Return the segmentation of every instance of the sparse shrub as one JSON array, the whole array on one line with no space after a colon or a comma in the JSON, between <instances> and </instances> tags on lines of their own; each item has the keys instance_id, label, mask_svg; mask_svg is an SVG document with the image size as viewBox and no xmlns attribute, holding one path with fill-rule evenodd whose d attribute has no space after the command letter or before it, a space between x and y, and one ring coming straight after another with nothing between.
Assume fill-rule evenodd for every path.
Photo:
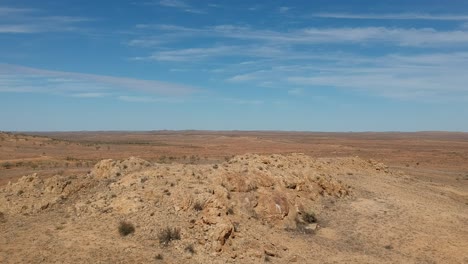
<instances>
[{"instance_id":1,"label":"sparse shrub","mask_svg":"<svg viewBox=\"0 0 468 264\"><path fill-rule=\"evenodd\" d=\"M168 245L171 241L176 240L180 240L180 229L178 228L165 227L159 234L158 237L160 244L164 245Z\"/></svg>"},{"instance_id":2,"label":"sparse shrub","mask_svg":"<svg viewBox=\"0 0 468 264\"><path fill-rule=\"evenodd\" d=\"M194 203L193 208L195 211L202 211L204 207L204 204L201 202L198 201Z\"/></svg>"},{"instance_id":3,"label":"sparse shrub","mask_svg":"<svg viewBox=\"0 0 468 264\"><path fill-rule=\"evenodd\" d=\"M234 211L232 207L229 207L227 211L228 216L229 215L233 215L234 213Z\"/></svg>"},{"instance_id":4,"label":"sparse shrub","mask_svg":"<svg viewBox=\"0 0 468 264\"><path fill-rule=\"evenodd\" d=\"M302 211L304 212L299 212L296 216L295 221L296 225L296 229L291 229L288 231L296 231L300 233L307 234L313 233L316 230L309 228L309 224L317 223L317 219L315 213L311 212L306 212Z\"/></svg>"},{"instance_id":5,"label":"sparse shrub","mask_svg":"<svg viewBox=\"0 0 468 264\"><path fill-rule=\"evenodd\" d=\"M163 256L160 254L158 254L155 256L155 260L163 260Z\"/></svg>"},{"instance_id":6,"label":"sparse shrub","mask_svg":"<svg viewBox=\"0 0 468 264\"><path fill-rule=\"evenodd\" d=\"M190 244L185 247L185 251L191 254L194 254L195 252L194 246L191 244Z\"/></svg>"},{"instance_id":7,"label":"sparse shrub","mask_svg":"<svg viewBox=\"0 0 468 264\"><path fill-rule=\"evenodd\" d=\"M317 220L316 216L314 212L306 212L302 214L302 220L303 218L304 222L309 223L316 223L317 221Z\"/></svg>"},{"instance_id":8,"label":"sparse shrub","mask_svg":"<svg viewBox=\"0 0 468 264\"><path fill-rule=\"evenodd\" d=\"M2 167L6 169L11 169L12 165L11 163L7 162L6 162L2 164Z\"/></svg>"},{"instance_id":9,"label":"sparse shrub","mask_svg":"<svg viewBox=\"0 0 468 264\"><path fill-rule=\"evenodd\" d=\"M254 191L258 189L258 187L256 183L254 182L250 182L247 187L247 192Z\"/></svg>"},{"instance_id":10,"label":"sparse shrub","mask_svg":"<svg viewBox=\"0 0 468 264\"><path fill-rule=\"evenodd\" d=\"M118 229L121 236L126 236L135 232L135 228L134 225L126 221L121 221Z\"/></svg>"},{"instance_id":11,"label":"sparse shrub","mask_svg":"<svg viewBox=\"0 0 468 264\"><path fill-rule=\"evenodd\" d=\"M216 165L213 165L213 169L218 169L219 168L218 164L214 164Z\"/></svg>"},{"instance_id":12,"label":"sparse shrub","mask_svg":"<svg viewBox=\"0 0 468 264\"><path fill-rule=\"evenodd\" d=\"M5 223L6 222L6 218L4 213L0 211L0 223Z\"/></svg>"}]
</instances>

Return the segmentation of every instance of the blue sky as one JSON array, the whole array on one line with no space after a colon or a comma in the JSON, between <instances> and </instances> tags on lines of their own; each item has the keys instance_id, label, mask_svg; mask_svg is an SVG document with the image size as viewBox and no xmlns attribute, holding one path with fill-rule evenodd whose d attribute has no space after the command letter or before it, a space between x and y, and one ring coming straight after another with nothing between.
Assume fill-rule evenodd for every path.
<instances>
[{"instance_id":1,"label":"blue sky","mask_svg":"<svg viewBox=\"0 0 468 264\"><path fill-rule=\"evenodd\" d=\"M467 1L403 0L381 1L352 0L332 1L214 1L174 0L92 1L2 0L0 4L0 130L39 131L64 130L148 130L171 129L240 130L373 131L410 131L433 130L468 131L468 5Z\"/></svg>"}]
</instances>

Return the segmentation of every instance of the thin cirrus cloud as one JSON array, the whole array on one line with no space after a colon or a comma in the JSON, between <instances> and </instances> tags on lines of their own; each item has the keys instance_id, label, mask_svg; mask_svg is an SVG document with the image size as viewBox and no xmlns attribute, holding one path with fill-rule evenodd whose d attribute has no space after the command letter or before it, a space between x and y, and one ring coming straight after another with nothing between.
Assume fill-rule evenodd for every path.
<instances>
[{"instance_id":1,"label":"thin cirrus cloud","mask_svg":"<svg viewBox=\"0 0 468 264\"><path fill-rule=\"evenodd\" d=\"M160 97L146 96L136 96L122 95L117 97L118 100L126 102L137 103L181 103L185 101L181 99L180 98L166 97Z\"/></svg>"},{"instance_id":2,"label":"thin cirrus cloud","mask_svg":"<svg viewBox=\"0 0 468 264\"><path fill-rule=\"evenodd\" d=\"M225 57L233 57L238 59L242 57L265 58L277 57L284 53L284 51L278 48L265 45L237 46L219 46L199 48L192 48L169 50L157 51L146 57L136 57L135 60L153 60L157 61L180 62L191 61L196 62L204 60L204 61L216 58Z\"/></svg>"},{"instance_id":3,"label":"thin cirrus cloud","mask_svg":"<svg viewBox=\"0 0 468 264\"><path fill-rule=\"evenodd\" d=\"M324 60L333 61L334 57L340 55L323 52L319 54L305 50L295 49L294 46L317 45L328 43L347 45L379 45L409 47L428 47L432 48L447 47L462 47L468 44L468 31L463 30L441 31L427 28L423 29L412 29L376 27L354 28L316 28L300 29L289 32L253 29L249 27L238 27L227 25L199 28L192 28L169 25L139 25L141 29L157 30L159 35L157 41L159 45L151 54L134 58L138 60L151 60L165 62L197 62L230 57L241 59L258 61L259 59L291 61ZM195 39L214 37L221 39L225 39L224 43L229 44L229 39L244 40L236 45L229 45L201 47L187 47L176 49L170 49L163 44L167 39L164 32L169 32L168 38L175 43ZM149 48L155 39L147 40L139 39L132 43ZM366 59L362 55L357 58L353 57L351 61Z\"/></svg>"},{"instance_id":4,"label":"thin cirrus cloud","mask_svg":"<svg viewBox=\"0 0 468 264\"><path fill-rule=\"evenodd\" d=\"M0 64L0 92L20 92L43 93L54 93L67 94L78 97L93 97L104 96L109 93L116 92L141 92L171 96L184 96L196 93L201 90L190 86L153 80L145 80L132 78L70 72L48 70L5 64Z\"/></svg>"},{"instance_id":5,"label":"thin cirrus cloud","mask_svg":"<svg viewBox=\"0 0 468 264\"><path fill-rule=\"evenodd\" d=\"M464 21L468 20L468 15L446 14L434 14L412 13L406 13L384 14L362 14L340 13L316 13L311 15L311 17L325 18L340 19L360 19L365 20L369 19L374 20L429 20L452 21Z\"/></svg>"},{"instance_id":6,"label":"thin cirrus cloud","mask_svg":"<svg viewBox=\"0 0 468 264\"><path fill-rule=\"evenodd\" d=\"M291 7L281 6L283 7L279 7L278 10L280 13L286 13L291 10Z\"/></svg>"},{"instance_id":7,"label":"thin cirrus cloud","mask_svg":"<svg viewBox=\"0 0 468 264\"><path fill-rule=\"evenodd\" d=\"M191 7L188 4L182 1L178 0L162 0L158 2L160 3L159 4L163 6L169 7L180 8L186 8Z\"/></svg>"},{"instance_id":8,"label":"thin cirrus cloud","mask_svg":"<svg viewBox=\"0 0 468 264\"><path fill-rule=\"evenodd\" d=\"M111 94L105 93L89 92L87 93L78 93L70 95L73 97L80 98L100 98L105 97Z\"/></svg>"},{"instance_id":9,"label":"thin cirrus cloud","mask_svg":"<svg viewBox=\"0 0 468 264\"><path fill-rule=\"evenodd\" d=\"M93 19L85 17L64 16L46 15L45 16L44 11L37 9L28 9L5 7L0 7L0 34L27 34L49 32L56 32L77 31L82 29L81 27L83 23L93 21Z\"/></svg>"},{"instance_id":10,"label":"thin cirrus cloud","mask_svg":"<svg viewBox=\"0 0 468 264\"><path fill-rule=\"evenodd\" d=\"M202 10L194 8L189 4L184 1L178 0L162 0L158 2L159 5L164 7L175 8L183 11L188 13L201 14L205 14L206 12Z\"/></svg>"},{"instance_id":11,"label":"thin cirrus cloud","mask_svg":"<svg viewBox=\"0 0 468 264\"><path fill-rule=\"evenodd\" d=\"M248 64L226 64L216 68L220 78L229 83L247 83L252 86L261 87L273 87L286 90L289 95L305 94L316 88L329 88L344 89L398 99L431 99L464 100L468 97L468 90L465 85L468 80L462 69L468 69L468 54L463 52L438 52L438 48L454 47L461 51L468 43L468 31L462 29L442 30L430 28L349 27L317 28L303 28L287 31L254 28L249 26L218 25L195 28L173 25L159 25L140 25L136 28L144 31L147 37L157 33L159 38L178 43L207 38L221 39L227 45L201 48L186 47L175 49L160 47L146 58L158 61L185 62L218 61L230 56L253 62ZM416 56L413 52L397 54L383 54L375 56L367 56L359 54L321 51L318 53L304 48L329 43L350 46L363 45L394 46L414 48L424 48L424 53Z\"/></svg>"},{"instance_id":12,"label":"thin cirrus cloud","mask_svg":"<svg viewBox=\"0 0 468 264\"><path fill-rule=\"evenodd\" d=\"M468 78L464 72L468 65L468 53L464 52L438 53L419 55L394 54L377 57L370 57L344 56L338 53L331 62L317 63L312 66L298 63L294 65L273 67L269 70L257 71L231 77L227 81L245 82L260 85L265 82L274 83L276 88L291 87L287 94L294 95L296 91L304 92L327 88L335 88L349 90L391 98L402 99L412 99L441 101L452 100L468 100L468 88L464 85L468 82Z\"/></svg>"},{"instance_id":13,"label":"thin cirrus cloud","mask_svg":"<svg viewBox=\"0 0 468 264\"><path fill-rule=\"evenodd\" d=\"M171 25L147 25L139 24L136 29L146 29L145 37L153 36L154 30L159 34L159 40L164 38L170 41L177 41L186 38L203 38L212 37L230 39L236 39L248 41L267 42L277 45L286 44L317 44L330 43L357 44L362 43L366 44L381 43L388 45L419 47L435 47L451 45L464 45L468 44L468 31L460 29L456 30L439 30L431 28L399 28L377 27L303 28L290 31L279 31L263 29L256 29L249 27L241 27L230 25L222 25L200 28L194 28ZM145 39L138 39L140 45L145 45Z\"/></svg>"},{"instance_id":14,"label":"thin cirrus cloud","mask_svg":"<svg viewBox=\"0 0 468 264\"><path fill-rule=\"evenodd\" d=\"M22 14L34 12L36 11L35 9L23 8L2 7L0 5L0 15L3 17L20 14Z\"/></svg>"},{"instance_id":15,"label":"thin cirrus cloud","mask_svg":"<svg viewBox=\"0 0 468 264\"><path fill-rule=\"evenodd\" d=\"M234 53L238 53L238 47L230 46L218 46L220 47L200 48L191 48L157 52L148 57L147 59L161 61L179 61L198 60L205 59L211 57L216 57L226 55L233 55Z\"/></svg>"}]
</instances>

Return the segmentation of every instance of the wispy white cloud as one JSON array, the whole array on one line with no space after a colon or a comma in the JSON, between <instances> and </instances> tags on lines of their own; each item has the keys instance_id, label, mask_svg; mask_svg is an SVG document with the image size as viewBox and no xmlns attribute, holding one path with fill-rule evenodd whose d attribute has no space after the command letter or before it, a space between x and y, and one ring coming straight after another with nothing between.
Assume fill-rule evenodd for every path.
<instances>
[{"instance_id":1,"label":"wispy white cloud","mask_svg":"<svg viewBox=\"0 0 468 264\"><path fill-rule=\"evenodd\" d=\"M468 53L459 52L457 53L436 53L419 55L397 54L369 58L365 57L359 60L363 63L357 63L350 61L345 57L341 59L337 58L334 63L317 64L312 67L301 65L273 68L268 71L263 71L253 82L259 84L264 81L269 81L275 83L277 87L294 87L289 90L289 95L298 89L302 91L329 88L348 89L365 93L393 98L443 101L448 100L460 100L468 98L468 89L466 85L468 77L464 72L468 65Z\"/></svg>"},{"instance_id":2,"label":"wispy white cloud","mask_svg":"<svg viewBox=\"0 0 468 264\"><path fill-rule=\"evenodd\" d=\"M247 84L252 87L267 87L279 89L290 95L310 95L309 91L318 88L346 89L372 95L403 99L461 100L468 97L468 76L462 72L468 68L468 57L466 52L446 52L447 48L462 51L468 46L468 31L461 27L452 29L385 27L327 27L299 28L288 30L261 29L250 26L222 25L194 28L175 25L148 24L136 26L142 33L149 37L154 36L179 44L184 48L170 48L177 45L158 46L153 53L141 58L162 61L199 63L218 80L228 82L232 85L236 83ZM336 44L347 48L356 46L379 47L379 55L363 55L331 51L323 44ZM205 47L189 47L193 40L199 44L202 39L211 40L216 39L217 45ZM463 21L465 17L445 15L425 19ZM398 47L400 54L389 54L383 46L391 48ZM217 63L216 67L208 67L207 59ZM407 19L408 15L399 15L399 19ZM417 48L420 55L414 55ZM412 17L425 18L420 15Z\"/></svg>"},{"instance_id":3,"label":"wispy white cloud","mask_svg":"<svg viewBox=\"0 0 468 264\"><path fill-rule=\"evenodd\" d=\"M187 2L179 0L161 0L160 2L159 0L159 5L166 7L175 8L182 10L185 12L199 14L203 14L207 13L205 11L200 9L194 8L189 4Z\"/></svg>"},{"instance_id":4,"label":"wispy white cloud","mask_svg":"<svg viewBox=\"0 0 468 264\"><path fill-rule=\"evenodd\" d=\"M62 93L74 95L79 94L86 95L94 95L112 92L125 91L134 91L165 95L178 96L182 96L192 94L198 91L196 88L184 85L151 80L146 80L131 78L79 73L74 72L54 71L27 67L5 64L0 64L0 92L23 92L46 93Z\"/></svg>"},{"instance_id":5,"label":"wispy white cloud","mask_svg":"<svg viewBox=\"0 0 468 264\"><path fill-rule=\"evenodd\" d=\"M252 11L256 11L261 9L263 7L259 5L255 5L255 6L248 7L247 10Z\"/></svg>"},{"instance_id":6,"label":"wispy white cloud","mask_svg":"<svg viewBox=\"0 0 468 264\"><path fill-rule=\"evenodd\" d=\"M192 28L170 25L138 25L137 27L143 29L153 29L168 33L171 38L177 37L182 38L195 38L212 37L265 42L277 45L320 44L326 43L359 44L363 43L367 45L384 43L387 45L410 46L416 47L427 46L432 47L458 45L464 45L468 44L468 31L464 30L438 30L431 28L398 28L376 27L354 27L332 28L304 28L291 31L280 31L255 29L248 27L241 27L230 25L223 25L201 28Z\"/></svg>"},{"instance_id":7,"label":"wispy white cloud","mask_svg":"<svg viewBox=\"0 0 468 264\"><path fill-rule=\"evenodd\" d=\"M251 81L255 80L262 79L262 75L268 71L262 70L259 71L251 72L250 73L238 74L234 76L228 78L227 81L232 82L244 82Z\"/></svg>"},{"instance_id":8,"label":"wispy white cloud","mask_svg":"<svg viewBox=\"0 0 468 264\"><path fill-rule=\"evenodd\" d=\"M280 13L286 13L291 10L291 7L281 6L283 7L279 7L278 10Z\"/></svg>"},{"instance_id":9,"label":"wispy white cloud","mask_svg":"<svg viewBox=\"0 0 468 264\"><path fill-rule=\"evenodd\" d=\"M108 93L102 93L92 92L89 92L85 93L78 93L70 95L73 97L82 98L100 98L105 97L109 95Z\"/></svg>"},{"instance_id":10,"label":"wispy white cloud","mask_svg":"<svg viewBox=\"0 0 468 264\"><path fill-rule=\"evenodd\" d=\"M181 103L185 101L178 98L157 98L150 96L131 96L125 95L123 96L118 96L117 99L122 101L136 103Z\"/></svg>"},{"instance_id":11,"label":"wispy white cloud","mask_svg":"<svg viewBox=\"0 0 468 264\"><path fill-rule=\"evenodd\" d=\"M238 49L237 47L227 46L218 46L220 47L200 48L193 48L164 51L156 52L147 58L148 59L160 61L181 61L196 60L205 59L210 57L214 57L230 55L232 56L232 52Z\"/></svg>"},{"instance_id":12,"label":"wispy white cloud","mask_svg":"<svg viewBox=\"0 0 468 264\"><path fill-rule=\"evenodd\" d=\"M293 95L301 95L303 93L303 89L299 88L296 88L288 90L288 94Z\"/></svg>"},{"instance_id":13,"label":"wispy white cloud","mask_svg":"<svg viewBox=\"0 0 468 264\"><path fill-rule=\"evenodd\" d=\"M12 15L24 14L27 13L35 12L38 11L34 9L20 8L4 7L0 7L0 15L4 17Z\"/></svg>"},{"instance_id":14,"label":"wispy white cloud","mask_svg":"<svg viewBox=\"0 0 468 264\"><path fill-rule=\"evenodd\" d=\"M44 15L43 11L36 9L24 9L5 7L0 7L0 33L19 33L23 34L30 33L53 32L76 31L81 29L81 24L85 22L93 21L93 19L84 17L62 16Z\"/></svg>"},{"instance_id":15,"label":"wispy white cloud","mask_svg":"<svg viewBox=\"0 0 468 264\"><path fill-rule=\"evenodd\" d=\"M250 65L232 65L225 68L224 72L216 73L224 75L233 73L224 80L233 83L242 83L251 87L268 87L283 91L290 95L310 95L327 88L341 89L384 97L402 99L443 101L468 99L468 87L464 84L468 83L468 77L464 72L468 65L468 52L456 52L454 53L429 53L417 55L411 54L394 54L378 56L364 56L338 53L324 55L328 60L317 60L312 63L303 60L281 61L265 61Z\"/></svg>"},{"instance_id":16,"label":"wispy white cloud","mask_svg":"<svg viewBox=\"0 0 468 264\"><path fill-rule=\"evenodd\" d=\"M137 57L133 59L140 60L171 61L172 62L187 62L185 61L197 62L203 60L210 60L216 58L229 57L238 59L242 57L257 58L267 58L278 57L285 53L284 51L278 48L265 45L253 45L249 46L245 45L243 46L220 46L196 48L177 49L157 51L146 57Z\"/></svg>"},{"instance_id":17,"label":"wispy white cloud","mask_svg":"<svg viewBox=\"0 0 468 264\"><path fill-rule=\"evenodd\" d=\"M145 38L141 39L134 39L129 41L128 44L129 46L138 47L151 47L158 46L164 43L165 42L160 39L156 38Z\"/></svg>"},{"instance_id":18,"label":"wispy white cloud","mask_svg":"<svg viewBox=\"0 0 468 264\"><path fill-rule=\"evenodd\" d=\"M221 100L226 102L226 103L242 105L261 105L265 103L265 101L264 100L254 99L249 99L231 98L223 98L219 100Z\"/></svg>"},{"instance_id":19,"label":"wispy white cloud","mask_svg":"<svg viewBox=\"0 0 468 264\"><path fill-rule=\"evenodd\" d=\"M169 7L180 8L188 8L189 6L188 4L182 1L178 0L161 0L159 3L160 5Z\"/></svg>"},{"instance_id":20,"label":"wispy white cloud","mask_svg":"<svg viewBox=\"0 0 468 264\"><path fill-rule=\"evenodd\" d=\"M450 14L435 14L413 13L404 13L382 14L364 14L342 13L316 13L311 15L311 17L329 18L340 19L361 19L384 20L438 20L453 21L468 20L468 15Z\"/></svg>"},{"instance_id":21,"label":"wispy white cloud","mask_svg":"<svg viewBox=\"0 0 468 264\"><path fill-rule=\"evenodd\" d=\"M8 25L2 24L4 25L0 25L0 33L32 33L37 32L37 28L35 26L31 25Z\"/></svg>"}]
</instances>

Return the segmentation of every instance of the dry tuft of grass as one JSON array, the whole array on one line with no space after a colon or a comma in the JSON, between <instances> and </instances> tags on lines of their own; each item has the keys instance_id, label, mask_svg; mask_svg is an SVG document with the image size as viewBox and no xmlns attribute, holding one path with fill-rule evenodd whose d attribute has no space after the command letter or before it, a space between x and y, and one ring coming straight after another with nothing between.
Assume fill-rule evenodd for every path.
<instances>
[{"instance_id":1,"label":"dry tuft of grass","mask_svg":"<svg viewBox=\"0 0 468 264\"><path fill-rule=\"evenodd\" d=\"M204 207L204 203L198 201L194 203L193 208L195 211L202 211Z\"/></svg>"},{"instance_id":2,"label":"dry tuft of grass","mask_svg":"<svg viewBox=\"0 0 468 264\"><path fill-rule=\"evenodd\" d=\"M6 222L6 218L4 213L0 211L0 223L5 223Z\"/></svg>"},{"instance_id":3,"label":"dry tuft of grass","mask_svg":"<svg viewBox=\"0 0 468 264\"><path fill-rule=\"evenodd\" d=\"M191 244L190 244L185 247L185 251L191 254L195 254L195 250L193 245Z\"/></svg>"},{"instance_id":4,"label":"dry tuft of grass","mask_svg":"<svg viewBox=\"0 0 468 264\"><path fill-rule=\"evenodd\" d=\"M316 223L317 221L317 220L316 216L314 212L304 212L302 215L302 220L303 218L304 222L311 224L312 223Z\"/></svg>"},{"instance_id":5,"label":"dry tuft of grass","mask_svg":"<svg viewBox=\"0 0 468 264\"><path fill-rule=\"evenodd\" d=\"M126 236L131 234L135 232L135 228L134 225L126 221L122 221L119 223L119 227L118 229L121 236Z\"/></svg>"},{"instance_id":6,"label":"dry tuft of grass","mask_svg":"<svg viewBox=\"0 0 468 264\"><path fill-rule=\"evenodd\" d=\"M180 229L178 228L165 227L159 234L158 237L160 244L164 245L168 245L171 241L176 240L180 240L181 236L180 235Z\"/></svg>"}]
</instances>

